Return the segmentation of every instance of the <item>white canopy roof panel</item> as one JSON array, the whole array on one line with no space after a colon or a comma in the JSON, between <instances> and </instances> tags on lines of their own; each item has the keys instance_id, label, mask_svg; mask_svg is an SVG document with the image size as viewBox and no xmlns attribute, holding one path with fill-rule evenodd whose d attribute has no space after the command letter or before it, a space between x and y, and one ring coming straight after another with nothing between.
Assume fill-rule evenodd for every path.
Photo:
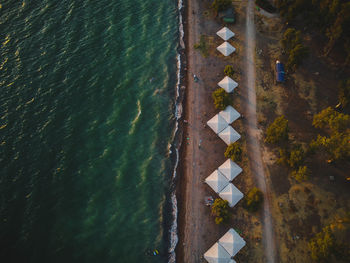
<instances>
[{"instance_id":1,"label":"white canopy roof panel","mask_svg":"<svg viewBox=\"0 0 350 263\"><path fill-rule=\"evenodd\" d=\"M239 166L234 162L230 159L226 160L218 169L229 181L232 181L236 176L242 172L242 168Z\"/></svg>"},{"instance_id":2,"label":"white canopy roof panel","mask_svg":"<svg viewBox=\"0 0 350 263\"><path fill-rule=\"evenodd\" d=\"M216 34L224 40L226 41L231 38L235 36L235 33L231 31L231 30L226 27L223 27L223 28L216 33Z\"/></svg>"},{"instance_id":3,"label":"white canopy roof panel","mask_svg":"<svg viewBox=\"0 0 350 263\"><path fill-rule=\"evenodd\" d=\"M224 43L217 47L217 50L223 54L224 56L228 56L234 52L236 50L232 45L225 41Z\"/></svg>"},{"instance_id":4,"label":"white canopy roof panel","mask_svg":"<svg viewBox=\"0 0 350 263\"><path fill-rule=\"evenodd\" d=\"M229 253L220 245L216 242L206 253L205 251L204 258L210 263L230 263L231 257Z\"/></svg>"},{"instance_id":5,"label":"white canopy roof panel","mask_svg":"<svg viewBox=\"0 0 350 263\"><path fill-rule=\"evenodd\" d=\"M230 124L234 122L236 120L241 116L233 107L229 105L223 111L219 112L219 115L224 118L226 122Z\"/></svg>"},{"instance_id":6,"label":"white canopy roof panel","mask_svg":"<svg viewBox=\"0 0 350 263\"><path fill-rule=\"evenodd\" d=\"M217 135L228 145L235 142L236 141L242 137L230 126L228 126Z\"/></svg>"},{"instance_id":7,"label":"white canopy roof panel","mask_svg":"<svg viewBox=\"0 0 350 263\"><path fill-rule=\"evenodd\" d=\"M213 118L208 121L207 124L214 132L218 134L220 132L226 128L227 126L228 128L228 124L223 117L218 114L216 114Z\"/></svg>"},{"instance_id":8,"label":"white canopy roof panel","mask_svg":"<svg viewBox=\"0 0 350 263\"><path fill-rule=\"evenodd\" d=\"M220 238L218 242L232 257L236 255L246 244L246 243L242 237L233 229L231 228L224 236Z\"/></svg>"},{"instance_id":9,"label":"white canopy roof panel","mask_svg":"<svg viewBox=\"0 0 350 263\"><path fill-rule=\"evenodd\" d=\"M217 170L216 170L204 180L216 193L218 193L222 190L229 184L229 180L220 172Z\"/></svg>"},{"instance_id":10,"label":"white canopy roof panel","mask_svg":"<svg viewBox=\"0 0 350 263\"><path fill-rule=\"evenodd\" d=\"M219 194L219 196L223 199L228 201L230 207L234 207L243 197L243 193L238 190L232 183L229 183Z\"/></svg>"},{"instance_id":11,"label":"white canopy roof panel","mask_svg":"<svg viewBox=\"0 0 350 263\"><path fill-rule=\"evenodd\" d=\"M229 93L233 92L234 90L238 85L238 83L234 81L234 80L227 76L223 78L218 84L221 88L225 89L226 92Z\"/></svg>"}]
</instances>

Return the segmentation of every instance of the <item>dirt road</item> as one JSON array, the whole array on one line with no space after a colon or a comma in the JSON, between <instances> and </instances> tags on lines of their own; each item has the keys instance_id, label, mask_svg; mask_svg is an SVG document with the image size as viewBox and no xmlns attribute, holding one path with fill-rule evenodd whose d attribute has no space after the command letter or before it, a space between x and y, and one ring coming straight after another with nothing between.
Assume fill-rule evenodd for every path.
<instances>
[{"instance_id":1,"label":"dirt road","mask_svg":"<svg viewBox=\"0 0 350 263\"><path fill-rule=\"evenodd\" d=\"M255 51L255 38L254 9L254 0L249 0L248 3L246 13L246 49L245 47L246 57L245 69L246 75L246 103L245 113L246 119L245 126L247 133L247 149L250 162L250 167L252 172L255 176L257 185L264 195L263 218L263 241L265 249L266 262L272 263L276 262L275 243L270 207L269 185L267 181L262 160L259 141L260 135L260 131L257 127L257 114L255 82L255 63L254 59Z\"/></svg>"}]
</instances>

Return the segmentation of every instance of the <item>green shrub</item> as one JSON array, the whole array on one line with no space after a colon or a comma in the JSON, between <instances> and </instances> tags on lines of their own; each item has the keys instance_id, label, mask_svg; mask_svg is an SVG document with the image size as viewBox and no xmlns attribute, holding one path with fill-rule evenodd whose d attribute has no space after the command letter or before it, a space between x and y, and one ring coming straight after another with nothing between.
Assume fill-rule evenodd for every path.
<instances>
[{"instance_id":1,"label":"green shrub","mask_svg":"<svg viewBox=\"0 0 350 263\"><path fill-rule=\"evenodd\" d=\"M308 170L307 166L300 166L297 170L293 171L291 175L299 182L306 181L309 177L309 173L310 175L309 168Z\"/></svg>"},{"instance_id":2,"label":"green shrub","mask_svg":"<svg viewBox=\"0 0 350 263\"><path fill-rule=\"evenodd\" d=\"M290 52L296 45L301 44L301 31L297 31L296 29L292 28L288 28L284 33L282 38L281 43L286 52Z\"/></svg>"},{"instance_id":3,"label":"green shrub","mask_svg":"<svg viewBox=\"0 0 350 263\"><path fill-rule=\"evenodd\" d=\"M342 132L349 128L350 122L350 115L346 114L340 113L336 111L330 107L328 107L320 112L320 113L314 115L312 125L317 128L328 128L333 132Z\"/></svg>"},{"instance_id":4,"label":"green shrub","mask_svg":"<svg viewBox=\"0 0 350 263\"><path fill-rule=\"evenodd\" d=\"M201 35L200 38L200 42L195 44L194 43L194 48L200 51L203 57L207 57L208 55L208 49L206 41L206 39L205 35Z\"/></svg>"},{"instance_id":5,"label":"green shrub","mask_svg":"<svg viewBox=\"0 0 350 263\"><path fill-rule=\"evenodd\" d=\"M254 212L258 210L260 206L260 205L263 201L263 193L256 187L255 187L250 190L245 198L244 203L244 207L248 210L252 212Z\"/></svg>"},{"instance_id":6,"label":"green shrub","mask_svg":"<svg viewBox=\"0 0 350 263\"><path fill-rule=\"evenodd\" d=\"M224 154L226 158L230 158L232 161L237 162L241 161L242 159L242 149L241 145L237 142L236 142L229 145L228 146Z\"/></svg>"},{"instance_id":7,"label":"green shrub","mask_svg":"<svg viewBox=\"0 0 350 263\"><path fill-rule=\"evenodd\" d=\"M329 137L318 135L317 139L312 141L310 144L310 148L319 149L325 150L328 153L329 157L333 160L347 160L350 156L350 132L342 133L335 132Z\"/></svg>"},{"instance_id":8,"label":"green shrub","mask_svg":"<svg viewBox=\"0 0 350 263\"><path fill-rule=\"evenodd\" d=\"M231 6L232 2L232 0L214 0L211 6L215 11L222 11L226 9Z\"/></svg>"},{"instance_id":9,"label":"green shrub","mask_svg":"<svg viewBox=\"0 0 350 263\"><path fill-rule=\"evenodd\" d=\"M301 31L298 31L293 28L288 28L284 33L282 38L281 43L283 47L288 54L288 60L286 64L287 69L290 70L294 71L302 62L302 61L308 53L308 49L302 45Z\"/></svg>"},{"instance_id":10,"label":"green shrub","mask_svg":"<svg viewBox=\"0 0 350 263\"><path fill-rule=\"evenodd\" d=\"M287 149L283 148L279 148L279 158L275 161L279 164L281 164L288 165L288 161L289 161L290 154Z\"/></svg>"},{"instance_id":11,"label":"green shrub","mask_svg":"<svg viewBox=\"0 0 350 263\"><path fill-rule=\"evenodd\" d=\"M224 74L227 76L232 78L234 73L234 71L233 66L229 65L226 65L224 70Z\"/></svg>"},{"instance_id":12,"label":"green shrub","mask_svg":"<svg viewBox=\"0 0 350 263\"><path fill-rule=\"evenodd\" d=\"M220 110L224 110L227 106L231 104L231 100L229 94L222 88L218 88L220 89L216 89L212 94L212 97L214 101L215 108Z\"/></svg>"},{"instance_id":13,"label":"green shrub","mask_svg":"<svg viewBox=\"0 0 350 263\"><path fill-rule=\"evenodd\" d=\"M301 44L298 44L290 51L288 59L286 66L288 70L295 71L298 66L301 65L301 64L303 60L308 54L308 49Z\"/></svg>"},{"instance_id":14,"label":"green shrub","mask_svg":"<svg viewBox=\"0 0 350 263\"><path fill-rule=\"evenodd\" d=\"M216 224L220 224L227 221L229 218L229 205L227 200L224 200L220 198L216 198L214 202L211 209L211 213L215 216L215 222Z\"/></svg>"},{"instance_id":15,"label":"green shrub","mask_svg":"<svg viewBox=\"0 0 350 263\"><path fill-rule=\"evenodd\" d=\"M320 233L316 234L316 235L309 243L309 247L311 251L311 255L312 259L316 261L321 262L330 258L334 251L335 247L335 240L334 236L331 231L330 227L325 227Z\"/></svg>"},{"instance_id":16,"label":"green shrub","mask_svg":"<svg viewBox=\"0 0 350 263\"><path fill-rule=\"evenodd\" d=\"M274 121L267 129L267 131L265 141L271 143L279 143L283 141L287 141L288 139L288 130L289 132L288 124L288 120L283 116L279 116L281 117L277 117Z\"/></svg>"},{"instance_id":17,"label":"green shrub","mask_svg":"<svg viewBox=\"0 0 350 263\"><path fill-rule=\"evenodd\" d=\"M288 163L291 168L296 168L300 166L304 163L305 155L305 153L303 149L299 144L295 149L291 151L289 158Z\"/></svg>"}]
</instances>

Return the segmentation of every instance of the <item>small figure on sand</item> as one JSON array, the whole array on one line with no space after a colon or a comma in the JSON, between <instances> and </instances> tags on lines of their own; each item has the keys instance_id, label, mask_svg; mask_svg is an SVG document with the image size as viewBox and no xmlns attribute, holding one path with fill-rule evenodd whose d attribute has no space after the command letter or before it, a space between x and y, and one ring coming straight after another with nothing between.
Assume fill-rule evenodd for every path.
<instances>
[{"instance_id":1,"label":"small figure on sand","mask_svg":"<svg viewBox=\"0 0 350 263\"><path fill-rule=\"evenodd\" d=\"M197 82L199 81L199 79L194 73L193 78L194 76L194 81Z\"/></svg>"}]
</instances>

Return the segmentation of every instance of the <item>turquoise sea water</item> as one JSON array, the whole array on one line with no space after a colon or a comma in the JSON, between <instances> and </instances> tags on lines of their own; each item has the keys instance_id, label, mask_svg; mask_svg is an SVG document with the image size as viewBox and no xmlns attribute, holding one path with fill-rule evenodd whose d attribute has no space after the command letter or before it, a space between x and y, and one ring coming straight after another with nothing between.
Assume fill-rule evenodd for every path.
<instances>
[{"instance_id":1,"label":"turquoise sea water","mask_svg":"<svg viewBox=\"0 0 350 263\"><path fill-rule=\"evenodd\" d=\"M101 0L97 1L79 0L61 0L21 1L9 0L0 2L0 214L0 248L1 262L164 262L168 260L167 250L167 227L170 219L164 209L170 187L172 164L169 157L169 145L172 139L175 122L173 115L176 79L176 49L178 45L178 23L177 2L169 0ZM145 256L145 250L158 248L162 255L157 257Z\"/></svg>"}]
</instances>

